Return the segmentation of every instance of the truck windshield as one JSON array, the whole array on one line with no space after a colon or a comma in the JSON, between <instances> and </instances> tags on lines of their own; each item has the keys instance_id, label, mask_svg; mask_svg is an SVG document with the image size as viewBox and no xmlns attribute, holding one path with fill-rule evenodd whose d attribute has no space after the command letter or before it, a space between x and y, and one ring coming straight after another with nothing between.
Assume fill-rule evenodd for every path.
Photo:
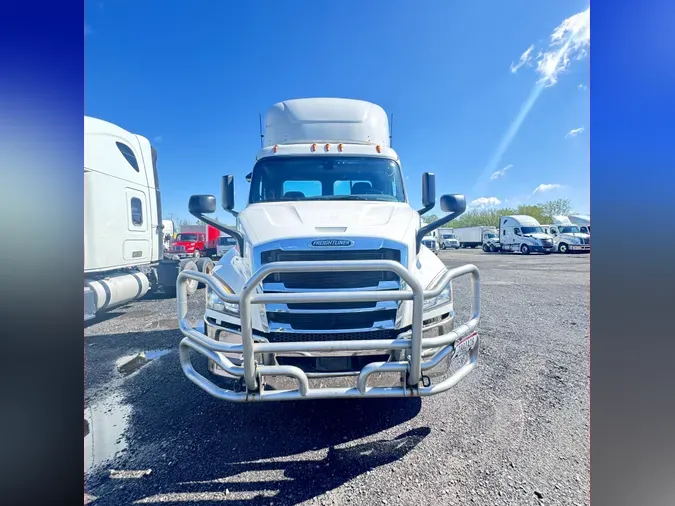
<instances>
[{"instance_id":1,"label":"truck windshield","mask_svg":"<svg viewBox=\"0 0 675 506\"><path fill-rule=\"evenodd\" d=\"M579 233L580 231L579 227L575 226L566 226L562 227L559 227L560 232L563 233Z\"/></svg>"},{"instance_id":2,"label":"truck windshield","mask_svg":"<svg viewBox=\"0 0 675 506\"><path fill-rule=\"evenodd\" d=\"M535 227L523 227L521 228L522 232L524 235L529 234L539 233L543 233L543 229L541 227L537 226Z\"/></svg>"},{"instance_id":3,"label":"truck windshield","mask_svg":"<svg viewBox=\"0 0 675 506\"><path fill-rule=\"evenodd\" d=\"M488 239L495 239L499 237L495 234L489 233L491 234L486 234L485 238L486 237Z\"/></svg>"},{"instance_id":4,"label":"truck windshield","mask_svg":"<svg viewBox=\"0 0 675 506\"><path fill-rule=\"evenodd\" d=\"M256 164L251 176L250 203L284 201L327 200L355 200L405 202L405 196L400 168L396 162L389 159L372 157L312 156L299 157L274 157L264 158Z\"/></svg>"},{"instance_id":5,"label":"truck windshield","mask_svg":"<svg viewBox=\"0 0 675 506\"><path fill-rule=\"evenodd\" d=\"M232 246L236 244L236 241L231 237L220 237L218 240L217 244L221 246L230 245Z\"/></svg>"},{"instance_id":6,"label":"truck windshield","mask_svg":"<svg viewBox=\"0 0 675 506\"><path fill-rule=\"evenodd\" d=\"M198 239L198 235L193 233L185 233L181 234L178 234L177 237L176 241L197 241Z\"/></svg>"}]
</instances>

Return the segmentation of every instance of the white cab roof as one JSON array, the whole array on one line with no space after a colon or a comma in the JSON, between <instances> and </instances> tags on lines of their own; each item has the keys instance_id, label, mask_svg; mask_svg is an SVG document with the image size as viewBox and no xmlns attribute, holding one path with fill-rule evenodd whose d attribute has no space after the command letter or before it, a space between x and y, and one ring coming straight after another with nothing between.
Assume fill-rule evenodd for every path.
<instances>
[{"instance_id":1,"label":"white cab roof","mask_svg":"<svg viewBox=\"0 0 675 506\"><path fill-rule=\"evenodd\" d=\"M380 106L366 101L340 98L306 98L289 100L277 103L268 110L265 117L264 146L268 147L276 145L331 142L338 143L372 144L388 148L390 144L389 135L389 121L386 113Z\"/></svg>"},{"instance_id":2,"label":"white cab roof","mask_svg":"<svg viewBox=\"0 0 675 506\"><path fill-rule=\"evenodd\" d=\"M514 215L512 216L505 216L501 218L501 224L505 226L524 226L531 227L540 226L539 222L531 216L523 215Z\"/></svg>"}]
</instances>

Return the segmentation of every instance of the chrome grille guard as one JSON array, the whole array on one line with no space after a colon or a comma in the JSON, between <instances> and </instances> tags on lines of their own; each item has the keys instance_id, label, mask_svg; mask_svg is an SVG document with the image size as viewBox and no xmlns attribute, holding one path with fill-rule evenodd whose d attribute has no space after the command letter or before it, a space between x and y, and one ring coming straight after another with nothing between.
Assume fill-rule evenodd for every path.
<instances>
[{"instance_id":1,"label":"chrome grille guard","mask_svg":"<svg viewBox=\"0 0 675 506\"><path fill-rule=\"evenodd\" d=\"M448 270L430 289L424 290L417 279L400 263L390 260L347 260L328 263L309 261L275 262L263 265L251 276L239 295L227 294L218 279L211 275L189 270L182 271L177 278L177 303L179 327L184 336L179 345L180 364L187 378L208 393L218 398L238 402L332 398L390 397L412 397L433 395L449 390L476 367L478 355L479 341L476 329L480 319L480 278L478 268L470 264ZM254 342L251 317L251 304L314 302L404 301L412 300L413 306L411 331L390 340L325 341L319 342ZM255 363L255 354L263 353L358 351L363 350L406 350L406 361L370 362L359 372L356 388L310 388L308 377L300 367L282 365L264 365ZM263 279L274 272L369 271L386 270L395 272L405 281L411 291L372 291L281 293L256 293L256 289ZM225 302L239 305L242 344L230 344L212 339L191 326L186 318L188 308L186 282L192 278L208 286ZM423 306L425 300L436 297L452 280L467 274L471 275L472 304L470 320L442 336L423 338ZM422 372L430 369L455 352L455 342L473 339L466 364L446 379L436 385L420 386ZM195 370L191 362L190 351L198 352L214 362L229 374L243 379L245 391L229 390L218 386ZM367 387L367 380L372 373L399 372L406 375L406 384L398 387ZM266 391L260 388L260 376L285 376L297 380L298 389ZM242 366L235 365L218 352L242 354ZM429 360L423 361L423 357L429 355L429 349L439 349Z\"/></svg>"}]
</instances>

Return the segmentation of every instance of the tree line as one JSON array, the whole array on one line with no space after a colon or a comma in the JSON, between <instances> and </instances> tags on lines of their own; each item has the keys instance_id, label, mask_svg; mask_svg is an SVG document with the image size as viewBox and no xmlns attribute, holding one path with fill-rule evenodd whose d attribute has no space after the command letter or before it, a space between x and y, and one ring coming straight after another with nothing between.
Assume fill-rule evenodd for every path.
<instances>
[{"instance_id":1,"label":"tree line","mask_svg":"<svg viewBox=\"0 0 675 506\"><path fill-rule=\"evenodd\" d=\"M525 215L533 217L541 224L551 224L553 216L572 214L571 202L567 199L557 199L548 202L531 205L522 205L515 208L504 207L500 208L484 208L470 209L448 224L449 227L456 228L479 226L491 226L498 227L500 217L510 215ZM438 219L438 215L430 214L422 217L425 223L429 223Z\"/></svg>"}]
</instances>

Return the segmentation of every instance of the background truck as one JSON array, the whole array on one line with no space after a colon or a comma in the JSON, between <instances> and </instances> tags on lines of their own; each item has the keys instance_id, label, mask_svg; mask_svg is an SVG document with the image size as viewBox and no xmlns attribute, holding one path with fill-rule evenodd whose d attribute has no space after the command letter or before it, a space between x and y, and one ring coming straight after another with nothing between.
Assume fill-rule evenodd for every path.
<instances>
[{"instance_id":1,"label":"background truck","mask_svg":"<svg viewBox=\"0 0 675 506\"><path fill-rule=\"evenodd\" d=\"M485 231L496 231L496 227L484 226L476 226L474 227L468 227L456 228L452 231L459 241L461 248L474 248L483 244L483 235Z\"/></svg>"},{"instance_id":2,"label":"background truck","mask_svg":"<svg viewBox=\"0 0 675 506\"><path fill-rule=\"evenodd\" d=\"M537 252L549 254L555 250L553 239L550 235L545 233L542 227L535 218L526 215L500 216L500 223L499 234L501 247L500 252L519 252L526 255L532 252Z\"/></svg>"},{"instance_id":3,"label":"background truck","mask_svg":"<svg viewBox=\"0 0 675 506\"><path fill-rule=\"evenodd\" d=\"M579 226L580 232L590 235L590 229L591 231L590 223L590 214L574 214L566 217L572 224Z\"/></svg>"},{"instance_id":4,"label":"background truck","mask_svg":"<svg viewBox=\"0 0 675 506\"><path fill-rule=\"evenodd\" d=\"M590 235L582 232L579 226L573 224L567 216L553 216L554 225L542 225L543 231L553 237L555 250L561 253L568 253L576 251L590 252Z\"/></svg>"},{"instance_id":5,"label":"background truck","mask_svg":"<svg viewBox=\"0 0 675 506\"><path fill-rule=\"evenodd\" d=\"M435 235L439 243L440 249L459 249L460 245L459 241L453 232L453 228L443 228L435 231Z\"/></svg>"},{"instance_id":6,"label":"background truck","mask_svg":"<svg viewBox=\"0 0 675 506\"><path fill-rule=\"evenodd\" d=\"M236 240L228 235L224 235L219 237L217 241L217 249L216 255L219 259L226 254L229 250L236 246Z\"/></svg>"},{"instance_id":7,"label":"background truck","mask_svg":"<svg viewBox=\"0 0 675 506\"><path fill-rule=\"evenodd\" d=\"M198 265L193 261L165 257L163 245L164 236L156 151L145 137L133 134L109 122L84 116L84 321L91 319L99 312L108 310L143 296L150 291L162 288L167 295L175 295L177 275L184 270L198 270ZM197 282L191 281L185 285L186 294L193 294L197 288Z\"/></svg>"},{"instance_id":8,"label":"background truck","mask_svg":"<svg viewBox=\"0 0 675 506\"><path fill-rule=\"evenodd\" d=\"M422 239L464 212L467 205L463 195L442 195L439 204L446 216L423 226L421 216L435 206L435 175L426 172L422 177L422 208L416 211L408 202L398 154L391 148L388 116L378 105L358 100L321 98L290 100L276 104L266 113L262 147L247 181L251 181L247 207L234 211L234 177L223 177L222 207L236 217L236 227L228 227L205 216L216 211L216 198L210 194L190 197L189 213L236 239L237 245L218 261L212 275L184 271L179 277L178 319L184 337L180 344L181 367L188 380L220 399L242 402L324 398L407 397L434 395L448 390L474 369L478 355L478 323L481 315L478 269L470 264L448 270ZM192 327L187 319L187 305L181 283L191 279L207 283L207 302L203 325ZM452 279L469 274L472 280L472 312L468 322L455 322ZM191 357L194 352L208 358L210 373L230 379L218 385L194 368Z\"/></svg>"},{"instance_id":9,"label":"background truck","mask_svg":"<svg viewBox=\"0 0 675 506\"><path fill-rule=\"evenodd\" d=\"M183 225L172 244L168 252L181 258L190 258L211 257L216 255L217 251L217 242L221 232L213 226L204 224L202 225Z\"/></svg>"},{"instance_id":10,"label":"background truck","mask_svg":"<svg viewBox=\"0 0 675 506\"><path fill-rule=\"evenodd\" d=\"M482 248L484 252L490 252L492 253L501 251L501 245L498 231L496 228L493 230L488 229L483 232L483 243Z\"/></svg>"}]
</instances>

